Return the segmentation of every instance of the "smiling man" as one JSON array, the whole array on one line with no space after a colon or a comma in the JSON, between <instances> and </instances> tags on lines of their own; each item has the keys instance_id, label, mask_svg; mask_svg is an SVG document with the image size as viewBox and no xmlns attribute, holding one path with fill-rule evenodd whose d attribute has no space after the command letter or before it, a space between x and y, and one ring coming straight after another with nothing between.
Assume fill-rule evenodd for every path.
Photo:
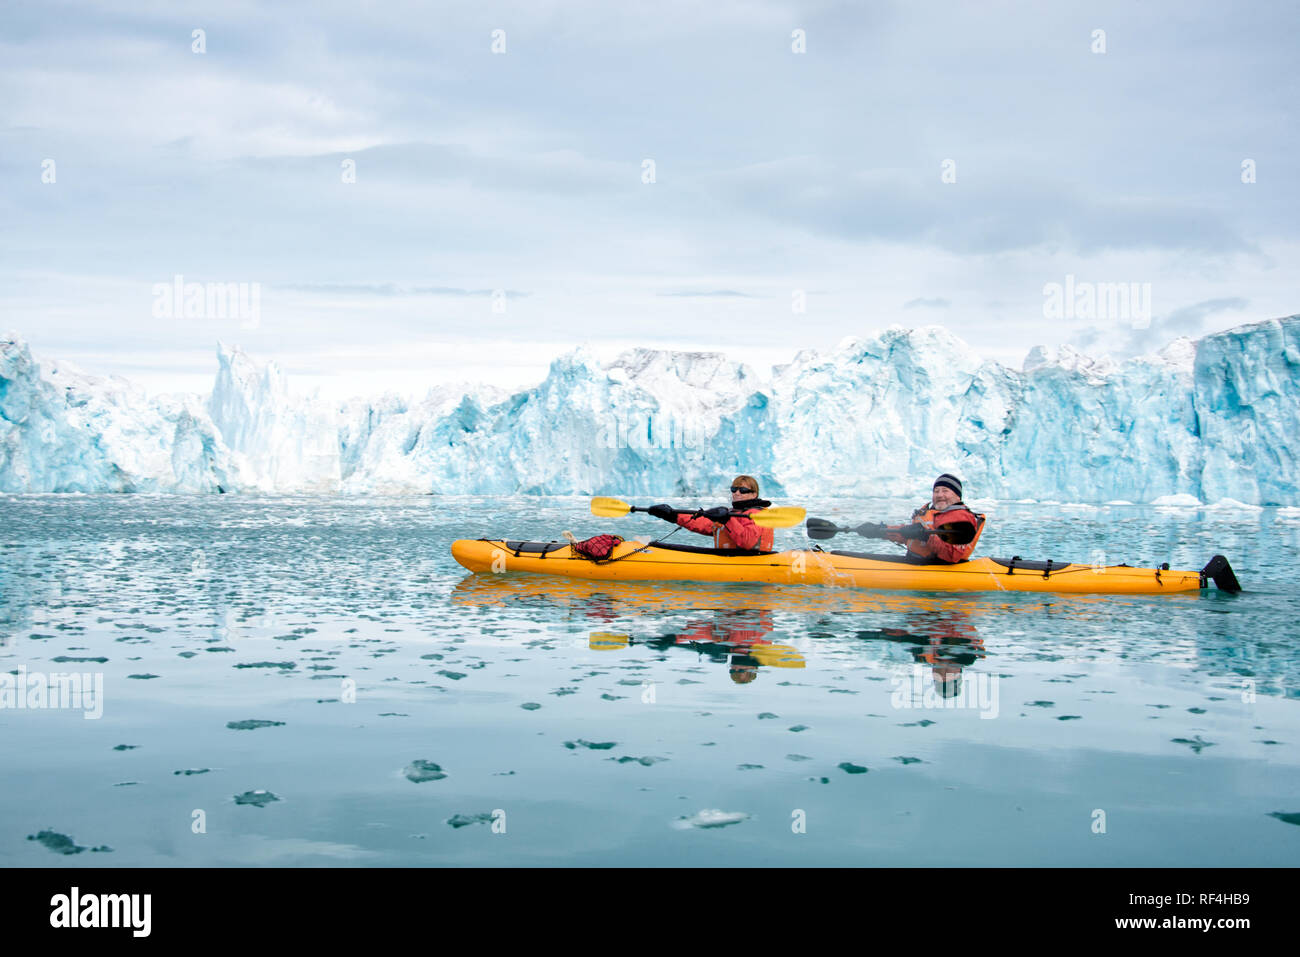
<instances>
[{"instance_id":1,"label":"smiling man","mask_svg":"<svg viewBox=\"0 0 1300 957\"><path fill-rule=\"evenodd\" d=\"M923 558L931 558L947 563L961 562L969 558L982 531L985 518L972 512L962 502L962 483L956 476L944 472L933 483L931 502L914 512L912 524L891 529L885 536L888 540L905 545L910 553Z\"/></svg>"}]
</instances>

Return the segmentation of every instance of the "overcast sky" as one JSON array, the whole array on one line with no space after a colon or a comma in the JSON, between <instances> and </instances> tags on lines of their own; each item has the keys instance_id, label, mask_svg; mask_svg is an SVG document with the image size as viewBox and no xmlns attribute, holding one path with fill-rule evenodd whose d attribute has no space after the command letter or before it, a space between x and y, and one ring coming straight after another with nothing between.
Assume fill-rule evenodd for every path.
<instances>
[{"instance_id":1,"label":"overcast sky","mask_svg":"<svg viewBox=\"0 0 1300 957\"><path fill-rule=\"evenodd\" d=\"M293 381L342 395L468 379L520 386L540 379L551 358L581 343L609 355L626 346L719 350L763 366L894 325L943 324L983 354L1018 367L1030 346L1072 344L1117 356L1246 322L1300 312L1300 191L1297 187L1300 8L1295 2L938 3L650 2L313 3L7 2L0 9L0 329L20 332L37 352L162 388L210 388L218 339L280 362ZM1045 283L1150 283L1151 324L1045 316ZM156 316L155 284L189 281L258 283L258 321ZM1256 182L1242 183L1244 161L1252 160Z\"/></svg>"}]
</instances>

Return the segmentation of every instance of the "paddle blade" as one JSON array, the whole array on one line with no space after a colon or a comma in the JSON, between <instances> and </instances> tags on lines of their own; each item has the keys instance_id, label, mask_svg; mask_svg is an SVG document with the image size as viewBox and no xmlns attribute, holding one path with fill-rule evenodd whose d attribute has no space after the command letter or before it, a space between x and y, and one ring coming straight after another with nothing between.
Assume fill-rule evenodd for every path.
<instances>
[{"instance_id":1,"label":"paddle blade","mask_svg":"<svg viewBox=\"0 0 1300 957\"><path fill-rule=\"evenodd\" d=\"M628 503L614 498L604 497L595 497L591 503L591 513L600 517L620 517L626 515L632 507Z\"/></svg>"},{"instance_id":2,"label":"paddle blade","mask_svg":"<svg viewBox=\"0 0 1300 957\"><path fill-rule=\"evenodd\" d=\"M783 528L796 526L805 520L806 510L801 507L770 507L757 512L750 517L758 526L770 528Z\"/></svg>"},{"instance_id":3,"label":"paddle blade","mask_svg":"<svg viewBox=\"0 0 1300 957\"><path fill-rule=\"evenodd\" d=\"M589 636L589 648L594 651L616 650L628 647L630 640L629 636L625 634L609 632L592 632Z\"/></svg>"},{"instance_id":4,"label":"paddle blade","mask_svg":"<svg viewBox=\"0 0 1300 957\"><path fill-rule=\"evenodd\" d=\"M828 539L833 537L840 529L832 522L822 519L813 517L806 520L806 532L809 538L816 539Z\"/></svg>"},{"instance_id":5,"label":"paddle blade","mask_svg":"<svg viewBox=\"0 0 1300 957\"><path fill-rule=\"evenodd\" d=\"M761 665L769 667L788 668L804 668L806 664L805 660L801 653L793 647L779 644L751 646L748 650L749 655L758 660Z\"/></svg>"}]
</instances>

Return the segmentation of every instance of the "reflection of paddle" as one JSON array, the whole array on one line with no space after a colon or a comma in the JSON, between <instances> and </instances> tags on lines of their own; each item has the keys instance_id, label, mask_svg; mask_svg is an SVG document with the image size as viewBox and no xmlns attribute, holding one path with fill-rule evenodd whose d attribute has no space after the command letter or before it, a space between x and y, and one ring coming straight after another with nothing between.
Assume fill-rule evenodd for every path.
<instances>
[{"instance_id":1,"label":"reflection of paddle","mask_svg":"<svg viewBox=\"0 0 1300 957\"><path fill-rule=\"evenodd\" d=\"M784 668L805 668L805 661L800 652L789 646L774 644L769 645L753 645L745 648L745 653L759 661L762 666Z\"/></svg>"},{"instance_id":2,"label":"reflection of paddle","mask_svg":"<svg viewBox=\"0 0 1300 957\"><path fill-rule=\"evenodd\" d=\"M801 507L767 507L747 516L758 526L770 528L783 528L795 526L804 521L806 510ZM605 497L598 497L592 499L591 510L593 514L602 517L621 517L631 512L648 512L649 508L633 506L621 500ZM679 514L695 515L702 510L678 509ZM740 511L733 511L732 515L742 515Z\"/></svg>"},{"instance_id":3,"label":"reflection of paddle","mask_svg":"<svg viewBox=\"0 0 1300 957\"><path fill-rule=\"evenodd\" d=\"M762 644L748 645L741 643L720 641L715 644L726 646L728 653L747 655L755 659L759 664L767 667L788 668L805 668L805 660L799 651L793 647L779 644ZM594 651L606 651L626 648L639 641L626 634L611 632L590 632L589 637L589 648Z\"/></svg>"},{"instance_id":4,"label":"reflection of paddle","mask_svg":"<svg viewBox=\"0 0 1300 957\"><path fill-rule=\"evenodd\" d=\"M885 539L889 532L899 532L912 526L890 526L878 523L864 523L855 527L843 527L827 520L813 517L806 520L806 530L809 538L822 540L831 538L840 533L854 533L867 538ZM960 539L970 526L942 526L932 531L927 529L921 539L928 538L929 534L936 534L946 542L957 544L965 544Z\"/></svg>"},{"instance_id":5,"label":"reflection of paddle","mask_svg":"<svg viewBox=\"0 0 1300 957\"><path fill-rule=\"evenodd\" d=\"M628 635L610 632L592 632L589 636L589 648L594 651L614 650L628 647L632 640Z\"/></svg>"}]
</instances>

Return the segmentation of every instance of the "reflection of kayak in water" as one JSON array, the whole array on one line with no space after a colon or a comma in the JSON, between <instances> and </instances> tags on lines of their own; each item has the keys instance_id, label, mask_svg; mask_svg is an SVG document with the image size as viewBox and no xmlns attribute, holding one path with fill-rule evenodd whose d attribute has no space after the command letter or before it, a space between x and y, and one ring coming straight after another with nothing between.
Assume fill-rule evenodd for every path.
<instances>
[{"instance_id":1,"label":"reflection of kayak in water","mask_svg":"<svg viewBox=\"0 0 1300 957\"><path fill-rule=\"evenodd\" d=\"M680 582L604 581L534 575L470 574L455 585L449 598L453 604L469 607L511 607L523 610L536 606L559 607L592 620L611 621L624 614L678 614L705 611L766 611L805 614L942 612L973 609L988 610L1044 611L1050 602L1022 596L1004 600L994 596L951 596L882 592L843 588L811 588L799 586L707 584ZM1073 596L1069 602L1087 606L1108 600L1098 595ZM1053 607L1063 607L1059 598Z\"/></svg>"},{"instance_id":2,"label":"reflection of kayak in water","mask_svg":"<svg viewBox=\"0 0 1300 957\"><path fill-rule=\"evenodd\" d=\"M934 594L880 591L847 588L777 585L715 584L685 582L605 581L526 574L468 574L451 589L450 602L465 607L527 610L540 606L579 615L597 625L630 614L669 615L707 611L766 611L805 615L829 615L851 613L900 615L934 613L999 613L1092 615L1112 611L1119 597L1088 594L1073 595L1068 597L971 593Z\"/></svg>"},{"instance_id":3,"label":"reflection of kayak in water","mask_svg":"<svg viewBox=\"0 0 1300 957\"><path fill-rule=\"evenodd\" d=\"M1120 594L1166 594L1204 590L1210 577L1224 590L1235 590L1236 582L1226 561L1218 555L1201 571L1078 564L983 558L952 564L923 563L906 557L810 549L769 553L743 553L658 542L617 544L609 560L595 561L574 553L569 544L492 540L458 540L451 545L454 559L474 573L526 572L604 581L637 580L645 581L754 582L788 585L835 585L874 589L941 591L1015 591Z\"/></svg>"}]
</instances>

